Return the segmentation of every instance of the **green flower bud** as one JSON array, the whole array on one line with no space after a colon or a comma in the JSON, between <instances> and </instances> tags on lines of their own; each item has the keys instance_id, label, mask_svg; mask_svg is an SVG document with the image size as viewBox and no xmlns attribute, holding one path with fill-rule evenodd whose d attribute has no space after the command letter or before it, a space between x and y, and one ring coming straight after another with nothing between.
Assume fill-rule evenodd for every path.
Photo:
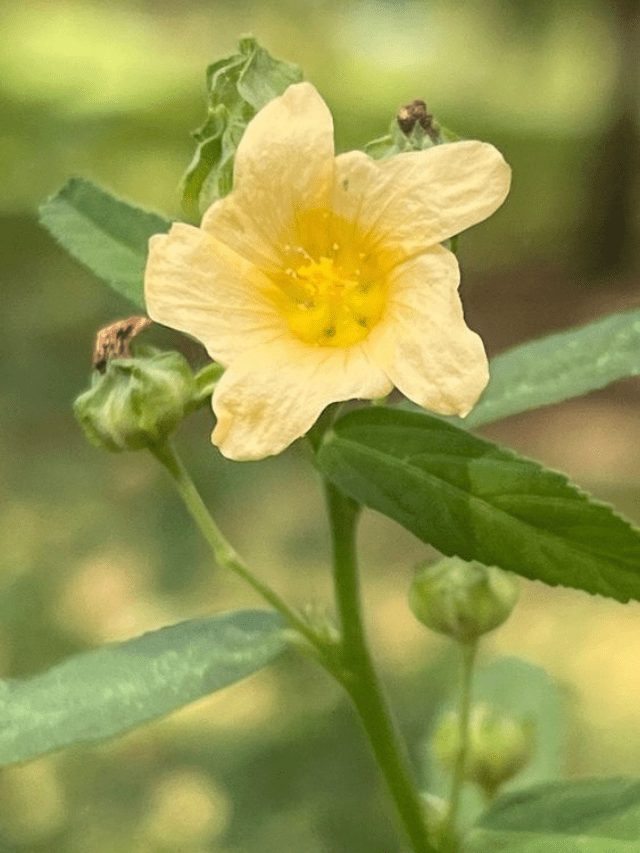
<instances>
[{"instance_id":1,"label":"green flower bud","mask_svg":"<svg viewBox=\"0 0 640 853\"><path fill-rule=\"evenodd\" d=\"M536 740L534 723L530 720L516 718L495 711L485 704L478 704L471 712L469 726L469 743L465 766L465 778L479 787L488 798L492 799L503 784L512 778L529 763L534 753ZM453 712L444 716L434 734L432 742L433 750L441 765L449 771L453 771L460 745L460 734L457 714Z\"/></svg>"},{"instance_id":2,"label":"green flower bud","mask_svg":"<svg viewBox=\"0 0 640 853\"><path fill-rule=\"evenodd\" d=\"M165 352L139 347L137 356L129 358L112 358L107 362L105 372L93 374L91 387L77 398L74 404L74 413L88 440L94 445L111 451L136 450L162 443L177 427L184 417L192 399L196 394L196 383L188 362L178 352Z\"/></svg>"},{"instance_id":3,"label":"green flower bud","mask_svg":"<svg viewBox=\"0 0 640 853\"><path fill-rule=\"evenodd\" d=\"M409 602L412 612L421 623L435 631L446 635L462 643L470 643L502 624L509 616L517 600L519 591L516 577L495 567L488 567L476 562L466 562L455 557L444 559L436 563L419 567L414 577L409 593Z\"/></svg>"}]
</instances>

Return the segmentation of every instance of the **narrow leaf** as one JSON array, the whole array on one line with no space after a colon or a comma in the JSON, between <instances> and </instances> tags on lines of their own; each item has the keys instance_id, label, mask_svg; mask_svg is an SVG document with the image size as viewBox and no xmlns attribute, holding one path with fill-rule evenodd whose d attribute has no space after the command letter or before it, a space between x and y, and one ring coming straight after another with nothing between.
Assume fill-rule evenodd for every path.
<instances>
[{"instance_id":1,"label":"narrow leaf","mask_svg":"<svg viewBox=\"0 0 640 853\"><path fill-rule=\"evenodd\" d=\"M465 426L474 427L493 422L514 414L569 399L603 387L622 378L640 375L640 309L630 312L614 314L585 326L545 337L519 346L493 359L490 365L490 381L478 404L465 420Z\"/></svg>"},{"instance_id":2,"label":"narrow leaf","mask_svg":"<svg viewBox=\"0 0 640 853\"><path fill-rule=\"evenodd\" d=\"M488 853L492 851L512 851L518 853L630 853L640 850L640 781L627 779L593 779L570 782L553 782L501 797L481 819L464 844L464 853Z\"/></svg>"},{"instance_id":3,"label":"narrow leaf","mask_svg":"<svg viewBox=\"0 0 640 853\"><path fill-rule=\"evenodd\" d=\"M156 213L147 211L119 199L85 179L73 178L57 193L39 208L40 221L67 251L118 292L140 308L145 309L143 281L148 251L148 241L153 234L167 232L171 225L170 221Z\"/></svg>"},{"instance_id":4,"label":"narrow leaf","mask_svg":"<svg viewBox=\"0 0 640 853\"><path fill-rule=\"evenodd\" d=\"M169 712L237 681L265 666L285 648L284 621L278 614L266 611L245 611L185 622L143 635L131 640L74 656L46 672L26 680L0 681L0 765L28 760L58 748L115 735Z\"/></svg>"},{"instance_id":5,"label":"narrow leaf","mask_svg":"<svg viewBox=\"0 0 640 853\"><path fill-rule=\"evenodd\" d=\"M501 567L549 584L573 587L625 601L640 598L640 530L569 483L565 477L443 421L427 415L379 407L359 410L342 417L325 437L316 457L321 470L345 493L360 502L391 517L442 553Z\"/></svg>"}]
</instances>

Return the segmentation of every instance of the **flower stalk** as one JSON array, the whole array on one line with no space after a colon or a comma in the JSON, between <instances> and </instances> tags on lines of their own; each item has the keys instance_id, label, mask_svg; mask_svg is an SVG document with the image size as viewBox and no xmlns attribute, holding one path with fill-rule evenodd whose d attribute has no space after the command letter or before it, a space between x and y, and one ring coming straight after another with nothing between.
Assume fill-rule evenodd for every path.
<instances>
[{"instance_id":1,"label":"flower stalk","mask_svg":"<svg viewBox=\"0 0 640 853\"><path fill-rule=\"evenodd\" d=\"M465 773L468 757L470 741L470 721L473 673L478 650L479 640L477 638L467 643L459 643L461 659L460 690L457 718L458 726L458 747L453 768L451 789L444 829L445 850L455 852L458 848L458 841L457 822L460 804L460 799L465 780Z\"/></svg>"},{"instance_id":2,"label":"flower stalk","mask_svg":"<svg viewBox=\"0 0 640 853\"><path fill-rule=\"evenodd\" d=\"M170 443L166 443L150 446L152 454L168 472L172 478L188 510L211 549L218 564L222 567L231 571L250 585L263 599L284 616L293 628L301 634L315 647L324 653L326 643L293 609L288 606L278 594L254 575L222 533L213 519L188 472Z\"/></svg>"}]
</instances>

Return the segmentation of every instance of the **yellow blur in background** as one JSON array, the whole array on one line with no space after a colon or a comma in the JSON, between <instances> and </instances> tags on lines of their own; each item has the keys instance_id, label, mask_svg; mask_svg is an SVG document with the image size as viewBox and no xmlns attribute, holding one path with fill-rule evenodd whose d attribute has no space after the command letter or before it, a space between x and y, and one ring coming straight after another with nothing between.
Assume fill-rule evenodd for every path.
<instances>
[{"instance_id":1,"label":"yellow blur in background","mask_svg":"<svg viewBox=\"0 0 640 853\"><path fill-rule=\"evenodd\" d=\"M332 107L339 150L357 148L385 132L398 107L420 96L440 121L463 136L493 142L514 169L513 191L502 211L460 239L463 298L469 325L482 335L491 354L535 336L639 305L638 138L638 2L441 1L327 0L81 2L60 0L20 3L0 4L0 238L3 258L0 367L0 675L11 677L32 674L81 649L124 638L194 615L260 604L248 590L215 568L169 484L145 454L104 455L86 444L72 417L71 402L88 385L92 337L100 325L131 313L131 307L67 257L37 225L35 207L73 175L83 175L140 204L178 216L178 184L194 150L190 132L205 120L205 66L235 50L239 36L251 31L274 56L298 63ZM31 853L344 853L396 853L399 849L390 805L344 698L311 663L290 656L247 681L117 741L75 749L0 773L0 851ZM516 655L548 668L567 696L564 765L567 774L640 774L640 608L528 582L512 619L487 640L485 654ZM211 414L201 411L186 424L177 440L223 530L251 564L290 601L322 610L329 599L327 534L317 481L302 448L260 463L228 463L209 444ZM640 397L637 380L628 380L585 398L498 423L483 433L557 468L640 523ZM433 675L444 644L426 634L408 610L406 595L414 564L428 556L427 549L392 523L367 513L360 533L370 636L415 757L448 675ZM175 345L178 337L157 329L150 335L158 344ZM203 363L200 350L181 343L195 363Z\"/></svg>"}]
</instances>

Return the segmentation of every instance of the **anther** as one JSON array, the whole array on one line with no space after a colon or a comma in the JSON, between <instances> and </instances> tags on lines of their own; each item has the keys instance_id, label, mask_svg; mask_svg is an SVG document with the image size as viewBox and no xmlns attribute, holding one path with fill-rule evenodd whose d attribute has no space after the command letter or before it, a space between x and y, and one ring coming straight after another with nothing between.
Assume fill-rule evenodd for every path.
<instances>
[{"instance_id":1,"label":"anther","mask_svg":"<svg viewBox=\"0 0 640 853\"><path fill-rule=\"evenodd\" d=\"M305 258L305 259L311 263L314 263L313 258L305 251L303 247L297 247L296 249L296 253L300 255Z\"/></svg>"}]
</instances>

